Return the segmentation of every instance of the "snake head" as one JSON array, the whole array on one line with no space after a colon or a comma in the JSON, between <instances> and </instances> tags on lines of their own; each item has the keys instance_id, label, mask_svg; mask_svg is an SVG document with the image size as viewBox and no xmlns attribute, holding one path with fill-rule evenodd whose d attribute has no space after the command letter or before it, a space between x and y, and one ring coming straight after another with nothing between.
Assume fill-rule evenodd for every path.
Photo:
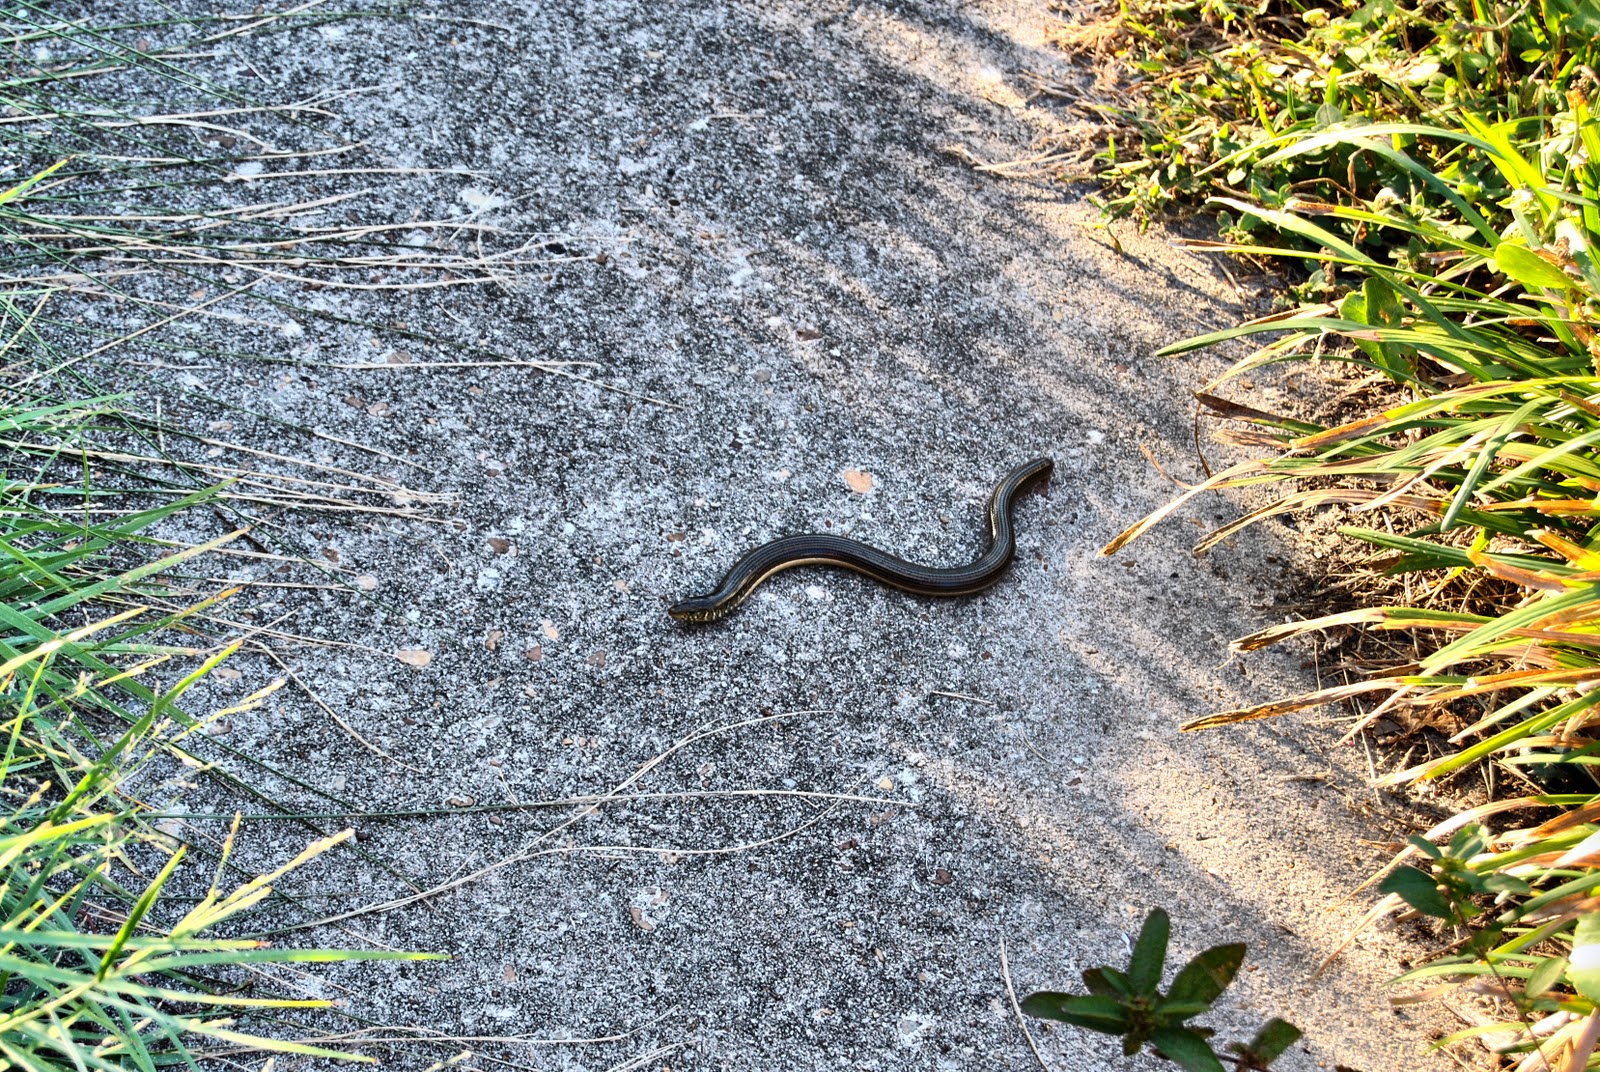
<instances>
[{"instance_id":1,"label":"snake head","mask_svg":"<svg viewBox=\"0 0 1600 1072\"><path fill-rule=\"evenodd\" d=\"M715 621L724 617L733 606L712 597L692 597L667 607L667 614L675 620L692 624L701 624Z\"/></svg>"}]
</instances>

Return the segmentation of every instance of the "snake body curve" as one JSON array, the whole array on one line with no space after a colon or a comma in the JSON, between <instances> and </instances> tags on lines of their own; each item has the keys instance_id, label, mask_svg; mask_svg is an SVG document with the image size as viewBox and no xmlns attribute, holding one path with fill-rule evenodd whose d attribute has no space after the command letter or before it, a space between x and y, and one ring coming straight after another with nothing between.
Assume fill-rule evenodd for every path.
<instances>
[{"instance_id":1,"label":"snake body curve","mask_svg":"<svg viewBox=\"0 0 1600 1072\"><path fill-rule=\"evenodd\" d=\"M1016 550L1010 510L1017 494L1035 482L1046 478L1053 471L1053 459L1040 457L1010 471L997 484L989 500L990 548L973 563L960 567L930 567L912 563L852 538L824 534L810 534L782 537L761 545L741 557L709 594L685 599L667 608L669 616L680 621L696 623L715 621L735 610L764 580L785 569L807 565L828 566L856 571L879 582L917 595L945 597L973 594L994 585L1010 564Z\"/></svg>"}]
</instances>

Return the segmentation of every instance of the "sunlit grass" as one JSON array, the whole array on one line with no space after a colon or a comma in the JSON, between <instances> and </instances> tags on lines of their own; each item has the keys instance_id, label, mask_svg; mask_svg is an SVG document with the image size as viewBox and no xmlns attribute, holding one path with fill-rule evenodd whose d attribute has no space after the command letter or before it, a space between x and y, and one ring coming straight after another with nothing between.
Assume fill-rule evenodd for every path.
<instances>
[{"instance_id":1,"label":"sunlit grass","mask_svg":"<svg viewBox=\"0 0 1600 1072\"><path fill-rule=\"evenodd\" d=\"M259 973L269 965L410 956L386 952L277 949L256 941L213 938L208 932L264 901L277 878L349 838L349 831L316 842L288 864L230 890L223 881L233 838L223 846L211 890L184 912L160 900L187 851L147 825L129 788L152 760L194 761L186 742L200 727L178 704L184 694L238 646L200 650L164 641L187 618L230 593L169 613L153 613L139 601L163 596L158 575L229 542L236 534L152 558L146 530L206 497L207 492L104 520L73 513L84 489L46 479L69 457L87 418L105 414L103 402L0 411L0 428L55 443L60 451L30 476L12 469L0 494L0 736L0 979L0 1056L17 1068L151 1068L173 1062L202 1040L261 1050L321 1054L320 1049L239 1029L235 1019L241 1011L327 1007L324 1001L239 991L239 973ZM191 665L177 682L163 690L145 683L153 669ZM271 686L217 717L247 709L272 690ZM62 633L59 622L85 616L91 623ZM112 597L133 604L116 614L103 609ZM129 557L145 560L124 569L116 565ZM13 452L12 468L26 457Z\"/></svg>"},{"instance_id":2,"label":"sunlit grass","mask_svg":"<svg viewBox=\"0 0 1600 1072\"><path fill-rule=\"evenodd\" d=\"M11 170L0 177L0 617L0 1066L33 1069L110 1069L190 1066L210 1051L292 1053L364 1060L346 1046L295 1042L308 1011L329 1007L281 972L282 966L414 957L409 953L282 948L238 937L287 873L350 841L348 830L314 838L304 852L260 876L234 862L235 832L205 851L215 875L206 889L182 845L147 821L143 799L174 772L210 771L234 789L272 806L259 789L211 767L199 753L230 753L245 771L264 768L203 733L181 698L240 645L213 640L219 607L236 589L193 597L172 583L187 563L228 547L239 530L193 545L171 542L171 521L198 506L216 512L259 507L411 513L432 508L433 498L353 471L231 447L175 456L163 444L199 438L96 386L97 358L137 345L166 345L170 326L266 286L276 302L292 302L294 285L388 289L480 282L514 270L539 248L535 237L460 252L432 242L439 225L426 221L356 227L319 221L319 213L349 198L237 197L240 187L269 171L336 159L352 147L328 144L308 121L325 114L324 101L267 106L206 81L189 62L229 35L270 32L344 14L260 14L103 25L79 12L22 2L0 7L0 129ZM270 684L217 718L249 709L282 682ZM115 315L82 317L85 302Z\"/></svg>"},{"instance_id":3,"label":"sunlit grass","mask_svg":"<svg viewBox=\"0 0 1600 1072\"><path fill-rule=\"evenodd\" d=\"M1239 338L1263 343L1199 395L1218 413L1257 426L1231 438L1258 451L1126 530L1105 549L1114 552L1206 490L1279 487L1282 494L1202 540L1202 551L1263 517L1332 506L1347 512L1343 534L1373 549L1375 567L1397 579L1388 602L1262 630L1235 643L1240 651L1348 626L1407 637L1411 661L1312 692L1194 719L1188 729L1213 727L1338 702L1361 702L1352 735L1384 716L1447 711L1459 726L1444 750L1378 777L1378 785L1431 783L1488 762L1535 792L1484 804L1427 830L1386 870L1372 917L1402 909L1438 917L1446 928L1441 957L1407 978L1457 981L1502 1002L1518 1070L1600 1068L1600 979L1592 959L1600 953L1600 795L1536 791L1549 770L1594 772L1600 744L1600 382L1600 122L1594 111L1599 16L1592 6L1566 2L1415 4L1381 1L1343 8L1126 5L1122 10L1124 56L1173 58L1202 42L1225 44L1152 75L1137 107L1120 112L1146 149L1112 163L1113 210L1145 210L1204 195L1225 226L1224 242L1195 244L1251 258L1296 257L1310 272L1296 308L1166 348L1171 355ZM1248 373L1304 361L1339 362L1388 385L1386 408L1327 425L1230 404L1221 394ZM1197 33L1149 37L1150 26L1185 23ZM1533 821L1505 829L1506 817L1533 809Z\"/></svg>"},{"instance_id":4,"label":"sunlit grass","mask_svg":"<svg viewBox=\"0 0 1600 1072\"><path fill-rule=\"evenodd\" d=\"M273 965L420 957L398 952L276 948L256 940L230 940L207 933L271 895L273 881L347 839L351 832L320 840L283 866L231 889L222 881L234 836L225 843L214 881L199 903L181 912L160 901L164 889L184 860L185 850L147 828L121 797L117 784L137 768L141 753L152 754L183 733L182 721L163 717L166 701L183 693L182 684L166 694L105 753L91 760L53 745L32 730L53 720L29 703L27 684L48 672L53 655L30 652L18 660L5 699L15 705L13 717L0 728L8 736L0 770L7 811L0 823L0 976L6 983L0 1002L0 1054L14 1069L150 1068L188 1061L185 1055L205 1043L225 1043L234 1049L368 1059L240 1029L240 1013L327 1008L330 1002L271 993L283 986L266 970ZM156 866L147 878L130 864L131 857ZM221 656L202 664L183 684L202 676ZM58 784L44 775L77 779Z\"/></svg>"}]
</instances>

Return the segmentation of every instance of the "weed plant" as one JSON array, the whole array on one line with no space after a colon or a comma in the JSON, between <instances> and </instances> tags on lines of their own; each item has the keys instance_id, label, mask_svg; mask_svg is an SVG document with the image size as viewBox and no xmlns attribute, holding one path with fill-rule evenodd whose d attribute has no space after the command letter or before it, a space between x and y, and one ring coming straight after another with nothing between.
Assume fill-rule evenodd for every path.
<instances>
[{"instance_id":1,"label":"weed plant","mask_svg":"<svg viewBox=\"0 0 1600 1072\"><path fill-rule=\"evenodd\" d=\"M1212 1006L1235 978L1245 958L1246 946L1236 943L1215 946L1195 956L1178 971L1164 994L1160 989L1172 923L1165 909L1151 909L1131 950L1126 970L1104 965L1081 972L1088 995L1043 991L1030 994L1019 1005L1023 1013L1121 1037L1124 1055L1131 1056L1148 1046L1152 1052L1190 1072L1225 1072L1224 1060L1231 1062L1235 1072L1264 1072L1303 1035L1299 1028L1277 1017L1266 1022L1248 1043L1228 1043L1218 1052L1214 1029L1188 1021L1211 1012Z\"/></svg>"},{"instance_id":2,"label":"weed plant","mask_svg":"<svg viewBox=\"0 0 1600 1072\"><path fill-rule=\"evenodd\" d=\"M1279 484L1286 494L1207 537L1203 549L1262 517L1336 504L1364 523L1340 531L1377 550L1385 573L1409 576L1415 598L1264 630L1235 644L1244 651L1322 629L1354 625L1411 635L1423 655L1413 663L1307 695L1197 719L1189 728L1220 725L1363 696L1372 701L1352 733L1387 713L1441 708L1464 717L1448 751L1379 778L1384 785L1436 781L1487 761L1531 775L1533 792L1458 815L1415 839L1387 870L1373 917L1399 908L1435 918L1459 940L1410 978L1461 980L1500 1001L1518 1037L1509 1050L1517 1070L1599 1068L1600 1010L1600 796L1536 791L1549 769L1593 771L1600 753L1600 451L1600 119L1595 115L1600 8L1577 0L1446 4L1376 1L1347 6L1124 5L1116 41L1149 81L1118 115L1138 137L1107 156L1111 212L1149 211L1176 200L1205 198L1224 224L1224 248L1240 256L1297 258L1312 270L1295 309L1168 347L1171 355L1241 337L1265 342L1200 395L1220 411L1258 426L1239 439L1266 448L1132 527L1106 548L1112 553L1202 490ZM1341 362L1392 384L1388 407L1330 427L1226 403L1220 385L1265 366L1308 360ZM1491 832L1482 819L1553 806L1557 817ZM1490 602L1472 596L1486 580L1511 597Z\"/></svg>"}]
</instances>

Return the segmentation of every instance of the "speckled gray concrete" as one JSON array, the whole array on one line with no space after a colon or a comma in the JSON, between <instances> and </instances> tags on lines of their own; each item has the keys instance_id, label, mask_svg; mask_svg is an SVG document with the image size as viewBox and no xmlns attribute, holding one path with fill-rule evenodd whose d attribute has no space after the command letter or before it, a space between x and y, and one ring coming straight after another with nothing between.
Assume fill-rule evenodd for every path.
<instances>
[{"instance_id":1,"label":"speckled gray concrete","mask_svg":"<svg viewBox=\"0 0 1600 1072\"><path fill-rule=\"evenodd\" d=\"M995 180L949 146L995 160L1019 156L1056 120L1019 98L1022 71L1064 65L1041 41L1048 11L1026 0L463 3L224 46L218 64L285 100L332 86L384 86L340 104L343 127L382 163L475 170L477 178L397 179L399 213L466 213L517 230L562 232L585 258L501 288L405 296L324 291L312 299L345 317L438 334L520 357L594 362L581 374L627 393L517 368L429 374L213 364L200 374L210 393L260 414L232 413L231 439L378 472L460 500L454 523L433 525L332 517L261 530L376 581L376 589L282 592L283 627L359 646L293 650L292 667L350 726L398 762L376 757L292 689L229 723L230 739L363 811L486 804L605 792L695 730L799 711L691 743L630 788L662 793L786 788L870 796L825 811L804 798L706 796L616 804L543 841L565 812L359 823L365 858L346 853L308 879L317 912L339 913L410 892L379 860L424 889L531 849L571 847L506 866L419 905L354 918L316 938L452 952L449 963L332 970L323 977L359 1017L481 1038L465 1067L607 1068L736 1069L1026 1069L1035 1067L1004 994L997 947L1006 939L1017 989L1075 984L1078 969L1124 956L1126 935L1153 904L1172 910L1181 952L1218 940L1248 941L1252 959L1221 1023L1248 1026L1281 1014L1307 1028L1308 1046L1284 1067L1429 1068L1423 1025L1389 1012L1382 987L1404 945L1360 943L1320 981L1309 976L1363 905L1330 908L1379 857L1355 808L1361 779L1324 732L1286 723L1179 739L1182 718L1254 697L1256 666L1295 678L1293 661L1225 664L1226 640L1276 618L1282 549L1262 530L1205 560L1187 553L1197 530L1179 519L1117 560L1096 559L1099 545L1174 492L1138 449L1194 472L1186 390L1215 366L1152 360L1158 345L1235 317L1236 295L1213 266L1153 232L1114 252L1078 191ZM1052 487L1019 503L1020 555L1009 578L983 597L934 605L843 575L788 573L717 627L678 628L663 606L707 586L751 543L798 530L846 532L928 563L963 563L982 547L982 503L999 473L1040 453L1058 460ZM235 327L239 348L321 362L456 356L354 324L339 329L263 305ZM1120 1060L1105 1039L1035 1026L1052 1069L1100 1069ZM284 433L280 419L367 444L424 467L400 467ZM207 699L234 699L276 671L244 658ZM292 846L302 831L254 826L249 849L259 864ZM418 1047L386 1051L395 1067L420 1068L453 1050ZM616 1035L621 1041L555 1047L518 1040ZM433 654L420 670L384 654L411 647ZM283 800L328 807L292 786L267 784ZM851 491L844 470L871 473L871 492Z\"/></svg>"}]
</instances>

